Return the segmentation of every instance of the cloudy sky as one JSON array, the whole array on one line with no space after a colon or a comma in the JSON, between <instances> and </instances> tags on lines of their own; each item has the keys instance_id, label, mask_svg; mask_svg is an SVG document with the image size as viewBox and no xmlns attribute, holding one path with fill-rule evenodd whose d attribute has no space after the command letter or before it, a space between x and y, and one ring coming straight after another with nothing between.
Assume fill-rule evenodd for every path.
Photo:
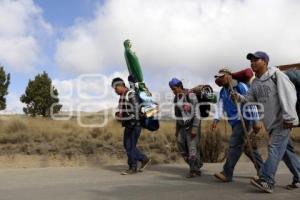
<instances>
[{"instance_id":1,"label":"cloudy sky","mask_svg":"<svg viewBox=\"0 0 300 200\"><path fill-rule=\"evenodd\" d=\"M9 89L7 112L22 112L22 106L19 99L25 89L29 79L33 79L35 75L44 71L48 72L54 83L59 90L64 109L88 109L82 107L88 107L92 110L112 105L116 98L109 88L110 79L116 76L126 78L127 70L123 53L123 41L128 38L133 41L133 48L138 56L144 72L144 78L152 91L162 95L168 90L168 80L174 77L180 78L187 86L191 86L203 83L213 83L213 76L219 68L225 66L237 70L250 66L244 56L249 52L260 50L268 52L273 66L300 62L300 30L299 26L300 12L300 1L295 0L144 0L0 0L0 62L7 72L11 73L12 80Z\"/></svg>"}]
</instances>

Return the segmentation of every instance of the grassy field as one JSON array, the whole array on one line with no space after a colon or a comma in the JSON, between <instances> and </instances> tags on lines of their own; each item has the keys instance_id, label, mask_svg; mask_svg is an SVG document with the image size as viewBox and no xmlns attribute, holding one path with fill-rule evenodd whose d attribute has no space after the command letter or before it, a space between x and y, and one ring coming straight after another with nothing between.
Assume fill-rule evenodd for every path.
<instances>
[{"instance_id":1,"label":"grassy field","mask_svg":"<svg viewBox=\"0 0 300 200\"><path fill-rule=\"evenodd\" d=\"M58 163L71 163L71 165L84 165L87 163L93 163L98 165L121 161L124 162L125 156L122 140L122 128L120 124L111 118L104 128L87 128L79 126L75 117L67 121L57 121L49 119L38 118L32 118L21 116L1 116L0 121L0 162L5 163L9 163L9 161L19 162L23 159L30 165L30 158L41 159L44 163L50 161L56 165L61 165ZM149 155L153 160L154 164L181 162L182 161L176 149L174 129L176 124L172 121L162 121L160 130L153 133L143 130L139 143L139 147ZM224 122L220 123L216 132L211 133L207 130L211 122L205 121L202 124L202 132L201 145L203 157L206 162L219 162L224 159L228 141L231 131L229 125ZM266 146L267 140L267 135L262 131L257 137L262 150ZM101 119L94 115L87 115L81 120L92 123ZM296 143L300 143L300 138L299 129L293 131L292 138Z\"/></svg>"}]
</instances>

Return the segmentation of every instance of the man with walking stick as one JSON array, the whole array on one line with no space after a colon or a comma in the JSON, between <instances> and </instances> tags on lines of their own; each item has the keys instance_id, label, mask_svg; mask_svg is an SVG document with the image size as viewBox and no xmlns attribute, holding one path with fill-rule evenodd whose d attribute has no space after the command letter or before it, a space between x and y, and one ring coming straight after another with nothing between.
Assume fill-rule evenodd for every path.
<instances>
[{"instance_id":1,"label":"man with walking stick","mask_svg":"<svg viewBox=\"0 0 300 200\"><path fill-rule=\"evenodd\" d=\"M217 124L223 115L223 112L226 112L229 122L232 128L233 132L230 139L230 146L227 157L225 165L223 167L223 171L215 174L216 178L223 182L228 182L232 181L233 173L235 167L244 149L246 154L254 164L257 171L259 171L263 161L256 147L252 147L248 139L245 141L245 137L247 139L249 135L247 135L252 129L252 127L255 132L259 132L260 128L258 121L259 118L256 106L250 105L242 105L242 110L245 115L241 117L241 111L240 105L238 105L231 99L230 94L233 90L241 94L246 94L248 89L247 85L241 82L237 82L236 80L232 79L231 71L225 68L220 70L218 74L215 77L222 88L219 95L219 98L215 115L215 118L211 126L211 131L215 131ZM245 148L245 142L248 146L248 148Z\"/></svg>"}]
</instances>

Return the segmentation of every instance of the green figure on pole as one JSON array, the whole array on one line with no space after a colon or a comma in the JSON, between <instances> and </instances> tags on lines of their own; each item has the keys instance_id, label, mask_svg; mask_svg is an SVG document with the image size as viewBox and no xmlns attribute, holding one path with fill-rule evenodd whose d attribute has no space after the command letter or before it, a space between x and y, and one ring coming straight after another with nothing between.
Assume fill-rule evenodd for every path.
<instances>
[{"instance_id":1,"label":"green figure on pole","mask_svg":"<svg viewBox=\"0 0 300 200\"><path fill-rule=\"evenodd\" d=\"M130 40L126 40L124 41L125 53L125 57L127 65L130 75L133 75L136 79L139 82L143 82L143 75L138 58L137 57L133 51L131 49L132 45Z\"/></svg>"},{"instance_id":2,"label":"green figure on pole","mask_svg":"<svg viewBox=\"0 0 300 200\"><path fill-rule=\"evenodd\" d=\"M147 96L152 96L150 92L146 86L144 82L143 74L141 68L139 61L135 53L131 49L132 45L130 40L128 39L124 41L125 53L124 51L125 58L129 73L135 80L137 85L135 87L141 92L146 92Z\"/></svg>"},{"instance_id":3,"label":"green figure on pole","mask_svg":"<svg viewBox=\"0 0 300 200\"><path fill-rule=\"evenodd\" d=\"M158 107L157 103L154 102L152 95L146 86L145 82L144 81L142 70L138 59L136 55L131 49L132 45L130 39L129 41L128 39L124 41L125 52L124 53L126 62L130 76L129 81L131 83L131 87L136 90L140 98L143 102L144 107L143 105L142 109L146 115L148 117L152 116L158 112Z\"/></svg>"}]
</instances>

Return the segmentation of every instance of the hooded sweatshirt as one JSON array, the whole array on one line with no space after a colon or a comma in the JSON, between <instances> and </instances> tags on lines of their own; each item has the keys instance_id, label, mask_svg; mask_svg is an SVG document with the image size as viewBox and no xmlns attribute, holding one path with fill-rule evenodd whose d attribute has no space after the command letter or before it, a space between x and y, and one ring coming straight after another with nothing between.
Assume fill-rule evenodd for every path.
<instances>
[{"instance_id":1,"label":"hooded sweatshirt","mask_svg":"<svg viewBox=\"0 0 300 200\"><path fill-rule=\"evenodd\" d=\"M282 128L283 122L293 123L294 125L298 125L298 117L296 111L296 105L297 99L295 86L294 85L285 74L278 69L274 67L270 67L260 78L256 77L253 81L251 86L248 92L245 96L239 95L241 102L257 102L262 104L264 109L263 123L268 132L271 133L275 129Z\"/></svg>"},{"instance_id":2,"label":"hooded sweatshirt","mask_svg":"<svg viewBox=\"0 0 300 200\"><path fill-rule=\"evenodd\" d=\"M294 85L295 85L297 93L297 105L300 109L300 70L292 69L293 70L289 70L284 73L289 77L289 78Z\"/></svg>"}]
</instances>

